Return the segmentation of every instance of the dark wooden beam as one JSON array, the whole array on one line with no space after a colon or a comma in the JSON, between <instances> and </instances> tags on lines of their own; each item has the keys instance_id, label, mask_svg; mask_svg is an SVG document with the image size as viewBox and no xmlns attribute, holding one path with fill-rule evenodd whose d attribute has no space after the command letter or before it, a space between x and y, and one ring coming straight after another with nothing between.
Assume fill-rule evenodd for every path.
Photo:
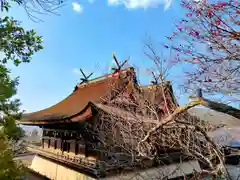
<instances>
[{"instance_id":1,"label":"dark wooden beam","mask_svg":"<svg viewBox=\"0 0 240 180\"><path fill-rule=\"evenodd\" d=\"M213 101L203 97L203 94L201 89L199 89L201 88L197 89L197 93L195 97L192 98L196 98L200 101L200 105L204 106L211 109L222 113L227 114L240 120L240 110L229 105L222 103Z\"/></svg>"},{"instance_id":2,"label":"dark wooden beam","mask_svg":"<svg viewBox=\"0 0 240 180\"><path fill-rule=\"evenodd\" d=\"M231 106L221 103L209 100L205 98L201 98L202 103L200 103L204 106L216 111L227 114L236 118L240 120L240 110Z\"/></svg>"}]
</instances>

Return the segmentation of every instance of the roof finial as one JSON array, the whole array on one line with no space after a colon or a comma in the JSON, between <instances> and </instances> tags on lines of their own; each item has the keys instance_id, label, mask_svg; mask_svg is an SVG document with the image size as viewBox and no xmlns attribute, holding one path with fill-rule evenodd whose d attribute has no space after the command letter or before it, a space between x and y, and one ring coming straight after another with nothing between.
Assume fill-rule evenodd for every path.
<instances>
[{"instance_id":1,"label":"roof finial","mask_svg":"<svg viewBox=\"0 0 240 180\"><path fill-rule=\"evenodd\" d=\"M127 59L122 63L120 64L117 58L116 57L115 53L113 51L112 55L117 66L117 68L113 67L114 68L110 68L114 71L115 74L117 71L120 71L124 65L128 62L128 59Z\"/></svg>"},{"instance_id":2,"label":"roof finial","mask_svg":"<svg viewBox=\"0 0 240 180\"><path fill-rule=\"evenodd\" d=\"M152 70L151 74L152 72L153 80L150 82L154 85L157 85L159 80L159 76L158 78Z\"/></svg>"},{"instance_id":3,"label":"roof finial","mask_svg":"<svg viewBox=\"0 0 240 180\"><path fill-rule=\"evenodd\" d=\"M83 81L79 84L86 83L90 80L89 79L93 74L93 72L91 73L87 76L85 74L81 68L80 67L80 71L82 74L83 78L80 78L81 81Z\"/></svg>"}]
</instances>

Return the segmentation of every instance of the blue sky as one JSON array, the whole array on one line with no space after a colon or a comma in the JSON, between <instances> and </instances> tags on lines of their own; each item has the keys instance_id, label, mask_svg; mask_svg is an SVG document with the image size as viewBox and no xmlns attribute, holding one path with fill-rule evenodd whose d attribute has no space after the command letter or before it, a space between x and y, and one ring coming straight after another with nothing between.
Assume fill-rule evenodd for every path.
<instances>
[{"instance_id":1,"label":"blue sky","mask_svg":"<svg viewBox=\"0 0 240 180\"><path fill-rule=\"evenodd\" d=\"M50 106L58 102L70 94L81 76L77 70L80 68L87 72L94 72L96 76L106 73L112 61L112 52L116 52L117 57L121 60L130 56L132 56L129 63L139 67L140 78L143 83L147 83L149 79L146 77L145 68L152 66L152 62L145 57L143 51L144 41L149 35L154 41L159 43L165 41L165 36L169 36L174 29L174 23L183 15L183 11L180 6L178 0L173 1L163 0L133 0L125 1L111 0L93 1L84 0L80 1L67 1L66 5L57 11L62 16L48 15L37 15L45 22L35 23L30 20L22 8L18 7L11 9L10 14L22 22L26 29L35 29L38 34L44 37L44 49L34 55L32 62L28 64L23 64L18 67L12 67L12 72L13 76L20 76L20 84L18 88L18 96L21 100L22 104L22 108L28 112L37 111ZM181 68L174 70L173 76L169 78L174 84L182 79L179 75ZM157 48L159 52L167 53L160 45ZM186 98L182 98L180 102L185 102Z\"/></svg>"}]
</instances>

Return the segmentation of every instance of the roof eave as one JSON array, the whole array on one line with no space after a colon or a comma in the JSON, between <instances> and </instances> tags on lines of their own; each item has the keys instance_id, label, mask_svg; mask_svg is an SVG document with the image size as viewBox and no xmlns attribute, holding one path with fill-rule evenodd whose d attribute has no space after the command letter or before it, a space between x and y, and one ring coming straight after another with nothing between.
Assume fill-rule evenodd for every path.
<instances>
[{"instance_id":1,"label":"roof eave","mask_svg":"<svg viewBox=\"0 0 240 180\"><path fill-rule=\"evenodd\" d=\"M62 118L64 119L52 120L36 120L28 121L24 121L24 119L16 122L18 123L16 124L26 125L30 125L34 126L50 124L68 123L78 122L83 121L91 117L92 116L92 112L91 103L89 103L84 110L70 117Z\"/></svg>"}]
</instances>

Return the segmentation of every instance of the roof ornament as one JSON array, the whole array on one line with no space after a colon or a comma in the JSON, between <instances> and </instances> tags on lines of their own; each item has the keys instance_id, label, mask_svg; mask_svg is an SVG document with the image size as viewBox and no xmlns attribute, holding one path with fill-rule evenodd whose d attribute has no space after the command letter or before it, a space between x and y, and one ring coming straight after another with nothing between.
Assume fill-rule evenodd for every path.
<instances>
[{"instance_id":1,"label":"roof ornament","mask_svg":"<svg viewBox=\"0 0 240 180\"><path fill-rule=\"evenodd\" d=\"M87 76L85 74L81 68L80 67L80 71L83 77L79 79L82 81L77 85L75 87L73 92L75 92L78 88L78 86L84 83L86 83L90 80L89 79L93 74L93 72L91 73Z\"/></svg>"},{"instance_id":2,"label":"roof ornament","mask_svg":"<svg viewBox=\"0 0 240 180\"><path fill-rule=\"evenodd\" d=\"M128 59L126 59L123 63L119 63L118 58L117 60L116 56L114 52L112 55L114 59L115 63L117 66L118 67L112 67L111 69L114 71L113 74L118 74L121 70L124 65L128 62Z\"/></svg>"},{"instance_id":3,"label":"roof ornament","mask_svg":"<svg viewBox=\"0 0 240 180\"><path fill-rule=\"evenodd\" d=\"M152 72L153 80L150 82L154 85L157 85L159 81L159 78L161 77L157 76L152 70L151 74Z\"/></svg>"},{"instance_id":4,"label":"roof ornament","mask_svg":"<svg viewBox=\"0 0 240 180\"><path fill-rule=\"evenodd\" d=\"M81 83L80 84L86 83L90 80L89 79L93 74L93 72L91 73L87 76L85 74L81 68L80 67L80 71L83 77L81 79L80 77Z\"/></svg>"}]
</instances>

